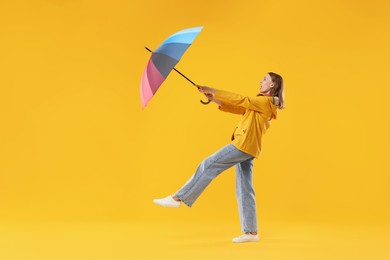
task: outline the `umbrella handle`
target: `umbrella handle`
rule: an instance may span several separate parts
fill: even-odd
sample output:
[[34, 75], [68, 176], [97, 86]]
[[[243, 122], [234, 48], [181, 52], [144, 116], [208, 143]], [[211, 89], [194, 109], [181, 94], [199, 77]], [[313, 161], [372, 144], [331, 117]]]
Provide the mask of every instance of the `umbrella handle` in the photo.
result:
[[[206, 105], [210, 103], [212, 101], [210, 100], [206, 101], [200, 100], [200, 102], [204, 105]], [[194, 82], [193, 85], [197, 87], [199, 89]]]
[[206, 102], [202, 100], [200, 100], [201, 103], [205, 105], [209, 104], [211, 101], [212, 100], [209, 100]]

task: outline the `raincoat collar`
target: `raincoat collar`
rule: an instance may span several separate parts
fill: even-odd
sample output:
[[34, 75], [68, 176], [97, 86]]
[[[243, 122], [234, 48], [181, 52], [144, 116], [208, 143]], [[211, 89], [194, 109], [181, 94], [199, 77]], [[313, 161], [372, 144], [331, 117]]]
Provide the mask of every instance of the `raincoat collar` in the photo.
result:
[[273, 96], [270, 94], [265, 94], [261, 92], [256, 95], [258, 96]]

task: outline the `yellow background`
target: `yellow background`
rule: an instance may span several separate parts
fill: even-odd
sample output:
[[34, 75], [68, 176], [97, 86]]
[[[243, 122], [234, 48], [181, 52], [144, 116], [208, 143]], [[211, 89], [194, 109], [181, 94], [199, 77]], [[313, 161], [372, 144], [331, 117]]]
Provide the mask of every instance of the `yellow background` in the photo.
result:
[[[324, 238], [324, 232], [351, 225], [347, 237], [340, 242], [358, 238], [353, 231], [365, 230], [378, 240], [377, 248], [366, 247], [366, 254], [377, 253], [377, 259], [389, 257], [389, 233], [379, 233], [389, 227], [390, 211], [389, 139], [388, 76], [390, 53], [390, 4], [383, 0], [360, 1], [346, 0], [314, 1], [305, 0], [225, 1], [83, 1], [10, 1], [2, 0], [0, 5], [0, 220], [2, 231], [1, 241], [9, 241], [0, 251], [1, 259], [78, 259], [86, 259], [95, 253], [103, 259], [144, 259], [149, 245], [129, 243], [141, 235], [145, 244], [150, 240], [167, 250], [156, 251], [160, 257], [185, 256], [195, 249], [199, 257], [204, 253], [211, 257], [228, 250], [230, 256], [257, 256], [292, 257], [312, 259], [320, 249], [306, 255], [295, 247], [297, 239]], [[260, 238], [271, 247], [261, 249], [261, 242], [241, 252], [232, 250], [231, 237], [241, 234], [236, 201], [234, 168], [229, 169], [212, 182], [190, 210], [184, 204], [180, 210], [162, 208], [152, 203], [152, 199], [166, 196], [178, 190], [193, 173], [201, 161], [228, 143], [239, 116], [218, 111], [215, 103], [205, 106], [199, 103], [203, 96], [177, 73], [172, 72], [145, 109], [141, 109], [139, 82], [150, 55], [143, 47], [154, 49], [167, 37], [177, 31], [203, 25], [204, 29], [176, 67], [196, 83], [247, 95], [256, 95], [263, 75], [271, 70], [284, 77], [286, 106], [265, 136], [262, 155], [254, 164], [254, 183], [257, 202]], [[51, 223], [123, 223], [122, 227], [102, 233], [107, 224], [88, 230], [83, 225], [64, 235], [82, 237], [77, 232], [82, 230], [87, 240], [101, 236], [110, 238], [83, 246], [76, 241], [69, 247], [48, 237], [61, 232], [46, 233], [36, 226]], [[329, 258], [352, 254], [363, 255], [354, 251], [330, 251]], [[38, 250], [51, 243], [52, 251]], [[104, 254], [96, 253], [93, 248], [105, 248]], [[57, 224], [58, 230], [68, 230], [65, 224]], [[311, 222], [318, 230], [307, 227]], [[210, 241], [220, 234], [218, 242]], [[67, 247], [69, 256], [61, 252]]]

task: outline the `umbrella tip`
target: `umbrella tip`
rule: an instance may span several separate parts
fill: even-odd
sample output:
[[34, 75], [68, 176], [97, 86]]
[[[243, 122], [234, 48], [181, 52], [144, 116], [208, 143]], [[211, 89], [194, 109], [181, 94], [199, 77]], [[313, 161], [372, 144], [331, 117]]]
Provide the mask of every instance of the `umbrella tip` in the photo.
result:
[[152, 52], [148, 47], [144, 46], [144, 48], [150, 52]]

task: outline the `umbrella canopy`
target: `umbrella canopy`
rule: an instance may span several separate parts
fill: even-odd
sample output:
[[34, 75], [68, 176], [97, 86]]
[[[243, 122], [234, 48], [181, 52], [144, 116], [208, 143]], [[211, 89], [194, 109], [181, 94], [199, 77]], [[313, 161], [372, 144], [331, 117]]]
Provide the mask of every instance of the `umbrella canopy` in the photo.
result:
[[170, 36], [153, 52], [142, 75], [140, 92], [141, 96], [142, 108], [146, 106], [163, 82], [168, 76], [185, 52], [195, 39], [204, 26], [191, 28], [180, 31]]

